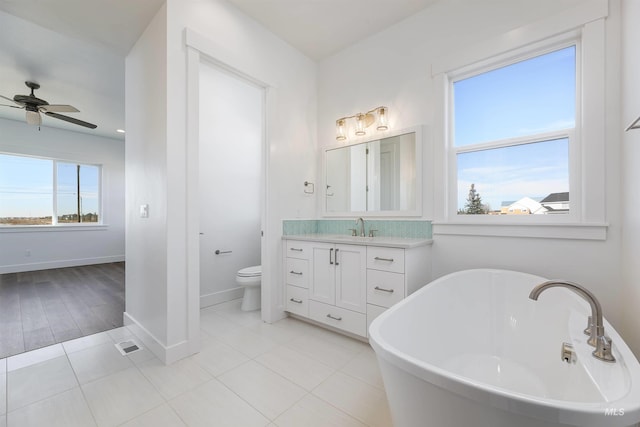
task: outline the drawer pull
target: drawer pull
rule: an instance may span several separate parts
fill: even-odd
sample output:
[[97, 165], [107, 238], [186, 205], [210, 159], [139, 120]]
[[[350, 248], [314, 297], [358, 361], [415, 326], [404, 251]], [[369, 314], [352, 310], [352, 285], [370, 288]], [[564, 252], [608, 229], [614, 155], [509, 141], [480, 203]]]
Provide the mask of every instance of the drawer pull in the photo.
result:
[[294, 298], [290, 298], [290, 302], [291, 301], [295, 303], [302, 304], [302, 302], [304, 301], [300, 300]]
[[394, 259], [392, 258], [388, 258], [376, 257], [373, 259], [380, 261], [394, 262]]
[[302, 272], [297, 272], [292, 270], [291, 269], [290, 274], [300, 275], [304, 275], [303, 274]]
[[302, 252], [304, 250], [300, 248], [293, 248], [293, 247], [289, 249], [292, 251]]
[[395, 292], [394, 291], [394, 289], [389, 289], [381, 288], [377, 286], [376, 285], [374, 289], [380, 291], [391, 293]]
[[341, 321], [342, 319], [342, 317], [335, 317], [330, 314], [327, 314], [326, 317], [327, 317], [334, 320]]

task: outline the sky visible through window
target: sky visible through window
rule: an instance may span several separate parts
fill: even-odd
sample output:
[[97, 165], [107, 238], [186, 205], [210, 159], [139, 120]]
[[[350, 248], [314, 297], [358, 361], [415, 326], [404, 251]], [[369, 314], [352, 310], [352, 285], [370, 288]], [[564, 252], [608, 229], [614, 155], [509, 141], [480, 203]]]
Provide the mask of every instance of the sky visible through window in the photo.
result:
[[52, 211], [53, 198], [52, 194], [53, 186], [52, 180], [53, 164], [51, 160], [7, 155], [0, 155], [0, 217], [38, 217], [51, 215]]
[[[575, 45], [560, 50], [454, 82], [454, 147], [470, 147], [477, 144], [533, 135], [575, 127], [576, 72]], [[489, 204], [492, 210], [499, 210], [503, 202], [515, 201], [527, 196], [539, 200], [553, 193], [569, 191], [568, 139], [564, 138], [513, 147], [463, 153], [457, 155], [458, 183], [458, 208], [464, 208], [470, 185], [474, 183], [485, 204]]]
[[[49, 159], [0, 154], [0, 218], [19, 217], [31, 218], [50, 217], [53, 212], [53, 175], [54, 161]], [[71, 163], [57, 162], [58, 198], [58, 216], [77, 214], [77, 164]], [[81, 210], [83, 214], [90, 213], [98, 213], [99, 205], [99, 166], [81, 165], [80, 172], [80, 182]]]
[[[57, 192], [58, 216], [69, 214], [77, 213], [77, 164], [58, 162], [57, 166], [58, 174], [57, 182], [58, 188]], [[81, 165], [80, 170], [80, 191], [81, 213], [98, 213], [98, 168], [94, 166]]]

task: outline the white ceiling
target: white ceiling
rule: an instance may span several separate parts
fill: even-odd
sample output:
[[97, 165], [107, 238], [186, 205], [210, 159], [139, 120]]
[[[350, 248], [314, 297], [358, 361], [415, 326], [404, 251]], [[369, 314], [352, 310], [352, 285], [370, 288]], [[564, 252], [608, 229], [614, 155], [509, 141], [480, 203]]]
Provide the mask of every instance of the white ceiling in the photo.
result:
[[[29, 94], [23, 81], [30, 80], [42, 85], [35, 95], [53, 104], [71, 104], [81, 111], [67, 115], [97, 124], [99, 128], [92, 130], [44, 116], [43, 125], [116, 138], [124, 138], [114, 130], [124, 127], [124, 58], [165, 0], [0, 0], [0, 94], [12, 98], [16, 94]], [[349, 45], [389, 26], [432, 4], [435, 0], [231, 0], [235, 5], [312, 59], [319, 60]], [[24, 121], [24, 111], [0, 106], [0, 117]]]
[[[68, 115], [99, 125], [95, 131], [48, 117], [43, 117], [43, 125], [123, 139], [115, 130], [124, 127], [124, 58], [165, 0], [0, 0], [0, 94], [12, 98], [16, 94], [29, 94], [24, 80], [39, 82], [41, 88], [36, 95], [52, 104], [71, 104], [81, 111]], [[352, 44], [384, 29], [439, 1], [457, 1], [462, 8], [466, 2], [482, 1], [495, 8], [502, 2], [509, 5], [514, 0], [228, 0], [290, 44], [314, 60], [320, 60]], [[585, 0], [517, 0], [517, 7], [533, 9], [540, 8], [559, 8], [558, 4], [578, 3]], [[24, 111], [0, 106], [0, 117], [24, 121]]]
[[[24, 0], [0, 0], [0, 94], [10, 98], [17, 94], [30, 94], [24, 83], [27, 79], [41, 84], [41, 88], [35, 92], [36, 96], [53, 104], [69, 104], [79, 109], [80, 113], [70, 113], [66, 115], [99, 125], [95, 131], [49, 117], [43, 116], [43, 125], [121, 139], [125, 138], [115, 130], [124, 127], [124, 58], [164, 0], [66, 0], [46, 1]], [[0, 117], [24, 121], [25, 114], [23, 110], [0, 107]], [[2, 105], [11, 102], [0, 99]]]
[[397, 23], [434, 3], [439, 0], [228, 0], [248, 15], [261, 23], [271, 31], [314, 60], [321, 60], [354, 43]]

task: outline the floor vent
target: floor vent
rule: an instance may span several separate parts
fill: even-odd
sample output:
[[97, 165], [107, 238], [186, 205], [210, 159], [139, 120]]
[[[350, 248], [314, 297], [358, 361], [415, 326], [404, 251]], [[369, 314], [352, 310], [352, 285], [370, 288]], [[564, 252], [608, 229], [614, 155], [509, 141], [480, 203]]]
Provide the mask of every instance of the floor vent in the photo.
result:
[[117, 349], [123, 356], [131, 354], [138, 351], [142, 350], [142, 348], [136, 341], [132, 339], [128, 339], [128, 340], [115, 344], [115, 346]]

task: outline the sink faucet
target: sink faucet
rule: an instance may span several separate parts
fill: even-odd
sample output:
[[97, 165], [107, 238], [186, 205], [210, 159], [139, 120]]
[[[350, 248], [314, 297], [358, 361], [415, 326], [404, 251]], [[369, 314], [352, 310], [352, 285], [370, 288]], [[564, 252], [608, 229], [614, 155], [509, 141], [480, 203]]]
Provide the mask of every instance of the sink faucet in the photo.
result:
[[610, 338], [605, 335], [601, 305], [594, 295], [589, 290], [578, 284], [566, 281], [557, 281], [551, 280], [540, 284], [534, 287], [530, 293], [529, 298], [537, 301], [540, 294], [547, 289], [555, 287], [563, 287], [573, 291], [585, 299], [590, 305], [592, 313], [589, 323], [590, 335], [588, 343], [596, 348], [591, 354], [598, 359], [609, 362], [614, 362], [616, 358], [612, 355], [611, 348], [612, 342]]
[[356, 221], [356, 228], [360, 222], [360, 227], [359, 236], [361, 237], [365, 237], [365, 223], [363, 218], [361, 217], [359, 217]]

